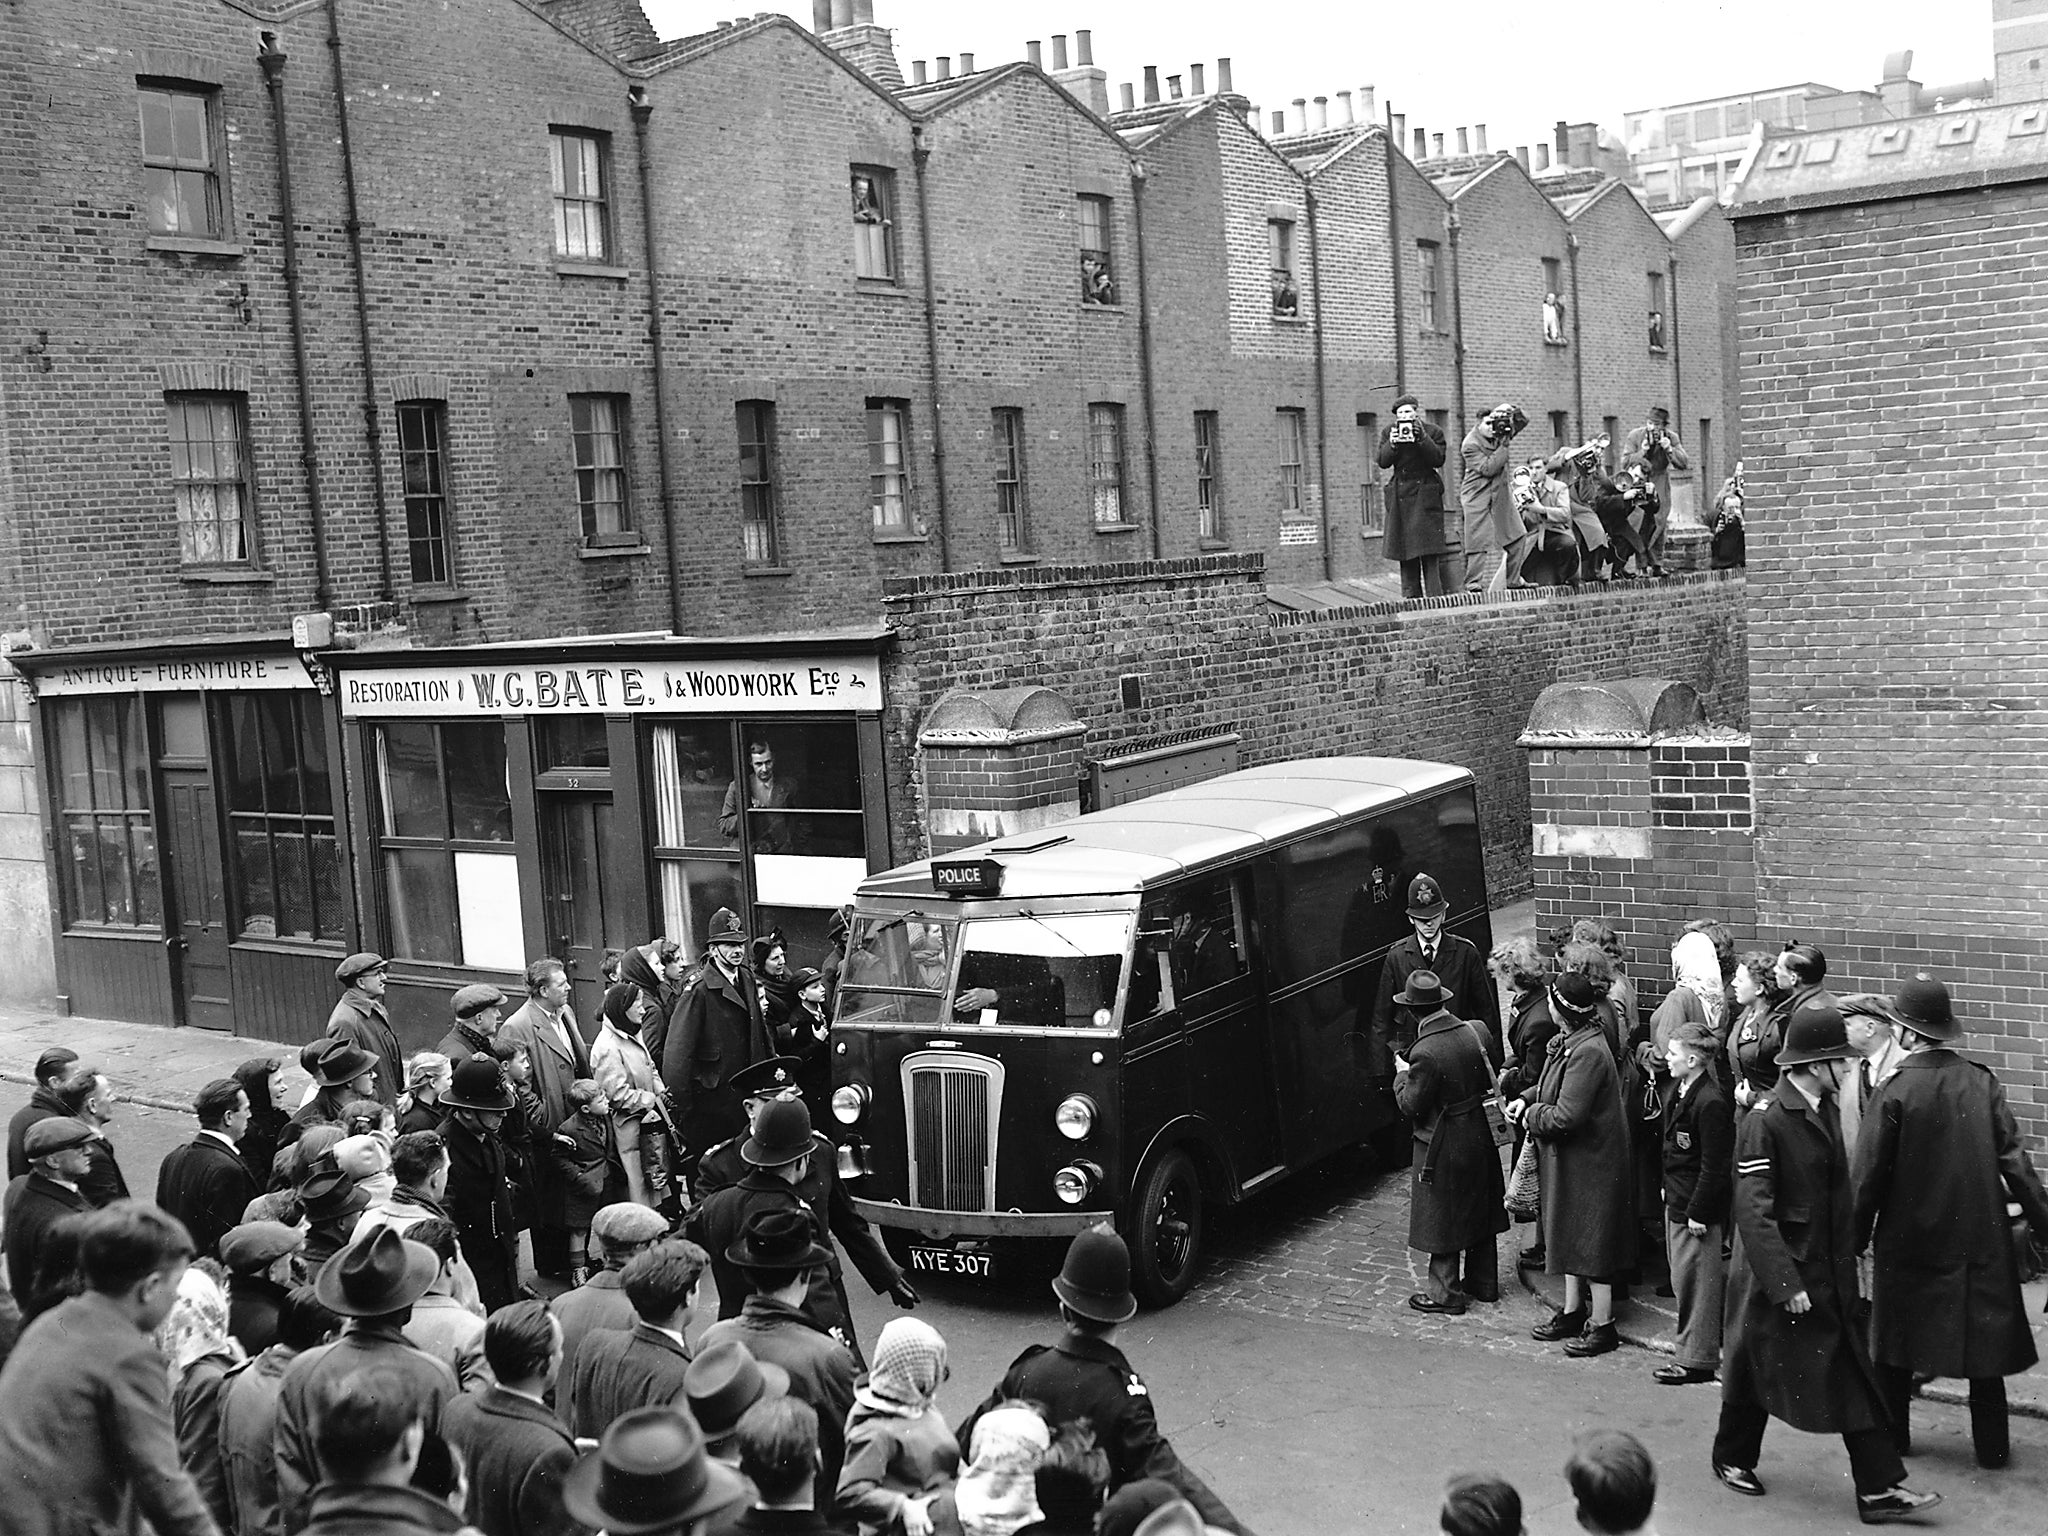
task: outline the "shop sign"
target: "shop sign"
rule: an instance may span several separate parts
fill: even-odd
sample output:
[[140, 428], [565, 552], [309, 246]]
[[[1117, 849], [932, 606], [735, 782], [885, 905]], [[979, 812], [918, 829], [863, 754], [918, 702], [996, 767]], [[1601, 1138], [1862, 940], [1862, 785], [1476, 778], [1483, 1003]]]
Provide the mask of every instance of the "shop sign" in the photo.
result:
[[67, 664], [36, 671], [34, 687], [38, 697], [102, 694], [204, 690], [234, 690], [313, 689], [316, 685], [298, 655], [289, 653], [244, 656], [168, 658]]
[[776, 713], [827, 709], [877, 711], [882, 703], [879, 661], [872, 657], [794, 657], [757, 661], [653, 661], [400, 668], [341, 672], [336, 683], [344, 716], [381, 717], [581, 713]]

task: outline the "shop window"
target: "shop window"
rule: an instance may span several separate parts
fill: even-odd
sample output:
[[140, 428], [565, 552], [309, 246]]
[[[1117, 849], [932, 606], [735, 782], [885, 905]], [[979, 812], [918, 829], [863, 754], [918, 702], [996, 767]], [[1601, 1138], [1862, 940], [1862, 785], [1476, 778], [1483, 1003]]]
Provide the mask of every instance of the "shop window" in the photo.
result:
[[161, 895], [149, 785], [149, 757], [140, 698], [132, 695], [52, 700], [49, 705], [63, 850], [66, 915], [68, 923], [156, 928], [162, 925]]
[[886, 170], [868, 167], [854, 167], [851, 173], [852, 217], [855, 253], [855, 276], [864, 279], [894, 281], [897, 276], [894, 257], [894, 176]]
[[998, 546], [1002, 554], [1021, 554], [1029, 550], [1029, 530], [1026, 493], [1023, 412], [1016, 408], [994, 408], [992, 415]]
[[152, 233], [206, 239], [225, 239], [228, 232], [220, 169], [219, 91], [190, 85], [138, 83], [141, 149], [145, 180], [144, 207]]
[[1220, 438], [1219, 415], [1214, 411], [1196, 411], [1194, 417], [1196, 495], [1200, 539], [1219, 540], [1223, 537], [1222, 502], [1220, 482]]
[[1297, 408], [1282, 408], [1276, 412], [1279, 432], [1280, 514], [1283, 519], [1298, 520], [1306, 515], [1304, 491], [1305, 484], [1306, 450], [1305, 412]]
[[871, 522], [874, 535], [903, 537], [914, 534], [907, 460], [909, 406], [907, 400], [871, 399], [866, 402], [866, 422], [870, 475]]
[[1291, 219], [1268, 219], [1270, 277], [1272, 312], [1276, 318], [1298, 318], [1299, 297], [1295, 263], [1295, 224]]
[[736, 424], [740, 456], [740, 479], [743, 558], [749, 565], [777, 565], [780, 555], [778, 535], [775, 424], [775, 405], [767, 401], [741, 401], [736, 404]]
[[442, 723], [405, 721], [377, 726], [374, 737], [381, 861], [389, 953], [401, 959], [517, 971], [525, 962], [517, 862], [511, 847], [512, 829], [504, 728], [500, 723]]
[[1124, 406], [1112, 403], [1094, 403], [1088, 407], [1089, 437], [1089, 459], [1093, 522], [1096, 527], [1129, 527], [1125, 497]]
[[610, 764], [608, 729], [603, 715], [579, 715], [538, 716], [533, 723], [537, 771], [609, 769]]
[[169, 431], [173, 494], [179, 534], [180, 558], [185, 565], [245, 565], [253, 562], [253, 499], [249, 464], [246, 397], [238, 394], [171, 392], [164, 395]]
[[240, 938], [289, 939], [340, 943], [345, 938], [345, 881], [338, 854], [327, 740], [314, 696], [284, 691], [225, 695], [227, 794]]
[[1077, 198], [1081, 284], [1081, 301], [1085, 304], [1112, 306], [1120, 302], [1115, 279], [1111, 220], [1111, 201], [1108, 197], [1084, 195]]
[[447, 585], [453, 580], [448, 517], [444, 444], [445, 408], [441, 401], [402, 401], [397, 408], [410, 571], [414, 584]]
[[611, 259], [608, 196], [607, 135], [569, 129], [553, 129], [550, 133], [551, 171], [556, 255], [566, 260], [604, 264]]
[[619, 395], [579, 394], [569, 396], [577, 496], [582, 538], [588, 547], [637, 545], [638, 535], [632, 530], [625, 445], [626, 398]]

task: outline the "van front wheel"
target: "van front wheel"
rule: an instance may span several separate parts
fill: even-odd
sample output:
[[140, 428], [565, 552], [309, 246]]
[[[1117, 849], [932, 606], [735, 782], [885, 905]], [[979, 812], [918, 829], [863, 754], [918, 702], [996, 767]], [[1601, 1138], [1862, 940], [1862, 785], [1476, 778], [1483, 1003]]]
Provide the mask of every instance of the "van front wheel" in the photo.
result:
[[1200, 1263], [1204, 1220], [1201, 1184], [1197, 1166], [1184, 1150], [1175, 1148], [1162, 1155], [1146, 1176], [1133, 1209], [1130, 1230], [1134, 1291], [1148, 1305], [1158, 1307], [1177, 1303], [1191, 1287]]

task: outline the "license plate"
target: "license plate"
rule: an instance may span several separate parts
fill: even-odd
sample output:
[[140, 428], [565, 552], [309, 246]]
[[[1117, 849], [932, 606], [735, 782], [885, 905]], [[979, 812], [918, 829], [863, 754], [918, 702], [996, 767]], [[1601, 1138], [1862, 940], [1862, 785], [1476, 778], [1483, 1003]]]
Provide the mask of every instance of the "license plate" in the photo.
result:
[[994, 1278], [993, 1255], [986, 1250], [964, 1249], [918, 1245], [909, 1246], [909, 1267], [911, 1272], [989, 1280]]

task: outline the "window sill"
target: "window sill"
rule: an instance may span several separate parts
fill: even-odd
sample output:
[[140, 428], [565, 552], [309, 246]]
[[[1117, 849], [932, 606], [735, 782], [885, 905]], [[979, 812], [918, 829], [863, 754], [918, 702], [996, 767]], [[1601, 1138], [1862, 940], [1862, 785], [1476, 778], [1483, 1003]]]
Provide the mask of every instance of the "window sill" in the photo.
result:
[[246, 252], [241, 242], [205, 237], [162, 234], [152, 234], [146, 238], [145, 246], [147, 250], [228, 258], [241, 258]]
[[1120, 316], [1125, 313], [1126, 306], [1122, 303], [1110, 304], [1093, 303], [1084, 300], [1079, 302], [1078, 306], [1083, 313], [1093, 313]]
[[871, 535], [872, 542], [877, 545], [921, 545], [929, 542], [929, 535], [924, 533], [876, 533]]
[[856, 277], [855, 282], [856, 291], [864, 294], [895, 299], [908, 299], [908, 291], [898, 280], [891, 278], [870, 278]]
[[557, 259], [553, 264], [553, 271], [559, 276], [625, 281], [632, 275], [630, 269], [606, 264]]
[[1092, 531], [1097, 535], [1106, 536], [1133, 534], [1142, 532], [1142, 525], [1134, 523], [1122, 523], [1118, 524], [1095, 524]]
[[644, 543], [634, 545], [598, 546], [585, 545], [578, 549], [578, 558], [582, 560], [600, 560], [639, 557], [651, 554], [651, 547]]
[[227, 568], [186, 567], [180, 570], [180, 581], [199, 584], [269, 584], [275, 581], [274, 573], [254, 568]]
[[1452, 334], [1449, 330], [1428, 327], [1420, 327], [1417, 333], [1418, 338], [1422, 340], [1449, 340]]
[[1651, 346], [1647, 349], [1650, 355], [1656, 357], [1663, 357], [1668, 356], [1668, 347]]
[[1274, 324], [1282, 326], [1295, 327], [1306, 327], [1309, 323], [1308, 318], [1298, 314], [1291, 315], [1273, 314], [1272, 319]]
[[795, 568], [785, 565], [743, 565], [740, 572], [744, 578], [782, 578], [793, 577], [796, 573]]
[[1543, 344], [1547, 347], [1562, 350], [1568, 348], [1570, 344], [1568, 340], [1562, 339], [1554, 340], [1546, 337]]
[[998, 558], [1000, 564], [1007, 567], [1034, 565], [1040, 563], [1041, 557], [1031, 552], [1013, 551], [1000, 554]]
[[1223, 551], [1231, 548], [1230, 540], [1217, 537], [1208, 537], [1199, 540], [1198, 547], [1200, 551], [1205, 552]]
[[458, 603], [471, 600], [474, 594], [469, 590], [451, 586], [421, 585], [411, 589], [411, 600], [416, 604], [439, 604]]
[[323, 956], [344, 953], [342, 942], [288, 937], [283, 938], [261, 935], [244, 935], [231, 941], [231, 948], [239, 951], [290, 956]]

